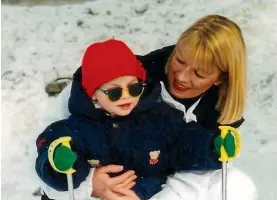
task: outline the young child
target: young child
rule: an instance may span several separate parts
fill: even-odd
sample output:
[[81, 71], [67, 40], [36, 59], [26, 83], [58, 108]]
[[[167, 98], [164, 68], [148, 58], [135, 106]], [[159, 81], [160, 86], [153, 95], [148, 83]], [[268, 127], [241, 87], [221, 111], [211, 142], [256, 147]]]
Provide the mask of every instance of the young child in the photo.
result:
[[[124, 166], [124, 171], [135, 170], [137, 177], [136, 184], [133, 189], [140, 199], [148, 199], [160, 190], [168, 175], [174, 170], [182, 170], [190, 166], [196, 166], [194, 161], [187, 159], [187, 155], [193, 153], [197, 161], [207, 164], [207, 168], [218, 169], [221, 164], [217, 161], [218, 155], [212, 147], [212, 142], [215, 136], [199, 128], [195, 128], [192, 122], [189, 126], [182, 120], [184, 113], [159, 100], [161, 89], [160, 85], [153, 85], [150, 80], [146, 80], [146, 72], [132, 52], [123, 42], [111, 39], [107, 41], [95, 43], [88, 47], [83, 58], [81, 70], [75, 73], [69, 103], [69, 110], [72, 115], [67, 119], [56, 122], [47, 127], [44, 132], [40, 134], [36, 142], [38, 154], [36, 162], [36, 171], [40, 178], [48, 185], [59, 191], [67, 190], [67, 184], [66, 175], [56, 172], [52, 167], [48, 159], [48, 147], [59, 138], [65, 136], [69, 136], [73, 139], [70, 141], [71, 149], [61, 145], [55, 149], [53, 161], [57, 169], [64, 171], [72, 168], [77, 171], [73, 174], [74, 188], [78, 187], [85, 179], [89, 173], [90, 168], [112, 164], [119, 164]], [[186, 139], [189, 136], [185, 133], [193, 134], [196, 138], [200, 134], [204, 134], [203, 149], [194, 149]]]

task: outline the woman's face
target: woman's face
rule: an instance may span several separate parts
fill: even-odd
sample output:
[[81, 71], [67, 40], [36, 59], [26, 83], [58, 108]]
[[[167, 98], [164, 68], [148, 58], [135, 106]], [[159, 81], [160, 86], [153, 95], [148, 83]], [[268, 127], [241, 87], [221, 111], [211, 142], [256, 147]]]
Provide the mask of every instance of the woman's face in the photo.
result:
[[173, 55], [168, 67], [168, 73], [169, 89], [171, 94], [177, 98], [185, 99], [186, 98], [191, 98], [196, 97], [203, 93], [207, 90], [213, 85], [217, 85], [221, 82], [219, 78], [220, 76], [220, 71], [216, 67], [209, 73], [206, 72], [200, 69], [195, 69], [195, 65], [194, 67], [193, 64], [194, 59], [188, 54], [177, 46], [175, 54]]

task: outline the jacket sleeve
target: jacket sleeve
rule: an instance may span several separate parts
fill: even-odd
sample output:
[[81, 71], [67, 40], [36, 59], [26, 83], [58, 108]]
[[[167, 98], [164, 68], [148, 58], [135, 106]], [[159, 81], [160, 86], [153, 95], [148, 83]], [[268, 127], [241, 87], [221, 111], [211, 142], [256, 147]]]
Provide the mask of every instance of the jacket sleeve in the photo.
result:
[[208, 130], [202, 127], [199, 123], [195, 122], [190, 122], [183, 125], [179, 129], [178, 138], [175, 145], [171, 145], [173, 146], [171, 153], [171, 166], [174, 171], [189, 170], [213, 170], [221, 168], [221, 162], [218, 160], [219, 156], [216, 152], [213, 145], [214, 138], [220, 133], [216, 130]]
[[149, 199], [154, 195], [159, 192], [162, 188], [161, 187], [166, 181], [166, 176], [160, 176], [158, 177], [147, 177], [141, 178], [137, 180], [136, 184], [133, 189], [137, 195], [140, 199], [141, 200], [145, 200]]
[[153, 81], [158, 82], [162, 80], [164, 76], [164, 71], [167, 61], [173, 50], [175, 46], [176, 45], [171, 45], [151, 52], [143, 56], [139, 55], [137, 55], [137, 59], [141, 61], [143, 67], [146, 69], [147, 73], [147, 78], [151, 78]]
[[[222, 168], [222, 163], [218, 160], [219, 156], [216, 151], [214, 147], [214, 138], [220, 135], [220, 131], [218, 128], [219, 124], [213, 128], [209, 129], [205, 128], [200, 124], [196, 122], [189, 122], [189, 123], [178, 126], [182, 127], [178, 130], [178, 139], [176, 140], [176, 144], [172, 151], [172, 163], [171, 163], [173, 170], [177, 171], [184, 170], [213, 170]], [[237, 128], [243, 123], [244, 119], [242, 119], [232, 124], [227, 125], [232, 127]]]
[[57, 172], [53, 170], [48, 160], [48, 149], [52, 141], [53, 141], [63, 136], [70, 136], [72, 139], [70, 143], [72, 149], [77, 155], [77, 159], [73, 167], [77, 171], [72, 174], [74, 188], [77, 188], [86, 178], [89, 173], [90, 168], [84, 157], [85, 153], [83, 143], [80, 138], [68, 127], [65, 120], [62, 121], [56, 122], [47, 127], [38, 137], [36, 142], [38, 155], [35, 168], [38, 175], [46, 184], [55, 189], [59, 191], [64, 191], [68, 190], [67, 182], [67, 178], [66, 174], [62, 174]]

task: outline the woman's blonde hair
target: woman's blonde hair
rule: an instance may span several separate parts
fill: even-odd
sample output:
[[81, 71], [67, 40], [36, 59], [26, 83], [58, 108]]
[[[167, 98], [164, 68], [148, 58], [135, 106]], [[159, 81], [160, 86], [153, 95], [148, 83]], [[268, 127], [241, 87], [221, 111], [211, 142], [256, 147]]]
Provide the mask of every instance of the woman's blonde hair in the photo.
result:
[[[225, 17], [217, 15], [209, 15], [202, 18], [197, 21], [185, 31], [183, 32], [178, 40], [176, 47], [187, 50], [194, 58], [194, 67], [210, 72], [216, 67], [220, 70], [221, 74], [222, 83], [218, 85], [219, 89], [219, 98], [216, 107], [220, 112], [220, 115], [218, 121], [221, 124], [230, 124], [240, 119], [243, 114], [246, 102], [246, 84], [247, 80], [246, 75], [246, 48], [240, 28], [233, 22]], [[174, 50], [168, 61], [166, 68], [166, 73], [171, 59], [175, 52]]]

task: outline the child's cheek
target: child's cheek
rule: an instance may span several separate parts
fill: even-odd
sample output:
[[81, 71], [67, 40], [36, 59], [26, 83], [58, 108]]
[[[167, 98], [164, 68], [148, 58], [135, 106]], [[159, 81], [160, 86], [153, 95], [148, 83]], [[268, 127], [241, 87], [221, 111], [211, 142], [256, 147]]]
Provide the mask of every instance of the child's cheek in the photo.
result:
[[134, 109], [137, 105], [140, 99], [140, 97], [136, 97], [134, 101], [134, 105], [133, 107]]

